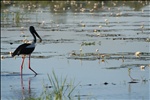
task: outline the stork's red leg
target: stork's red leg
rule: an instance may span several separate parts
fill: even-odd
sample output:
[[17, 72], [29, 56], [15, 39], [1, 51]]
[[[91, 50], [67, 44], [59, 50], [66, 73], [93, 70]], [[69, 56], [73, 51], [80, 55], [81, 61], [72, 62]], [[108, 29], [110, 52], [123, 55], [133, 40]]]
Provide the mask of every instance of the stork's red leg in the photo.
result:
[[21, 86], [22, 90], [22, 94], [23, 96], [25, 91], [24, 90], [23, 78], [22, 74], [21, 76]]
[[37, 74], [30, 66], [30, 56], [32, 55], [29, 55], [29, 63], [28, 68], [35, 73], [36, 76]]
[[20, 68], [21, 70], [21, 74], [22, 76], [22, 72], [24, 61], [25, 57], [22, 57], [22, 63]]
[[31, 94], [31, 90], [30, 85], [31, 83], [31, 79], [29, 77], [28, 84], [28, 90], [29, 94]]

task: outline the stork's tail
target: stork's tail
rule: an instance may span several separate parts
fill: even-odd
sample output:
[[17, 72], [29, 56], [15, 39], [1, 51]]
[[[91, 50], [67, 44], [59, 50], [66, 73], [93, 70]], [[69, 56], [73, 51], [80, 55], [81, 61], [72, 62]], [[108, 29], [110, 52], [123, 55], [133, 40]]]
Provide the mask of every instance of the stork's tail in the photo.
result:
[[16, 49], [12, 54], [11, 52], [11, 57], [13, 57], [17, 55], [18, 55], [18, 51]]
[[16, 55], [13, 53], [12, 52], [11, 57], [14, 57]]

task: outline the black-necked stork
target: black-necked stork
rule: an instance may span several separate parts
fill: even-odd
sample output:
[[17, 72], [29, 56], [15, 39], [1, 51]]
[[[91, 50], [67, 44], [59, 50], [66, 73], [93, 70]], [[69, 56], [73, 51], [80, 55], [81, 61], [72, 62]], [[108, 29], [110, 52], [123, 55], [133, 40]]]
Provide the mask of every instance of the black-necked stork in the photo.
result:
[[21, 74], [22, 76], [22, 71], [25, 57], [27, 55], [29, 55], [29, 59], [28, 68], [35, 73], [36, 76], [37, 74], [30, 66], [30, 57], [32, 52], [34, 51], [36, 42], [36, 36], [40, 39], [40, 43], [42, 41], [41, 37], [40, 37], [33, 26], [31, 26], [30, 25], [29, 30], [33, 36], [34, 40], [30, 43], [25, 43], [21, 45], [12, 53], [12, 57], [16, 56], [14, 55], [19, 55], [17, 56], [22, 55], [23, 55], [22, 58], [22, 63], [20, 69], [21, 67]]

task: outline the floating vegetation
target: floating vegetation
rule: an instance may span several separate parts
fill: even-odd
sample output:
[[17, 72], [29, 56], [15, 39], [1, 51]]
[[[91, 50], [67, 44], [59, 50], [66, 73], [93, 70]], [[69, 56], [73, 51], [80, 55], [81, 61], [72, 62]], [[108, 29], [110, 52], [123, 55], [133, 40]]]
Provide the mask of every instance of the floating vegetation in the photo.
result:
[[86, 36], [93, 37], [113, 37], [122, 36], [124, 35], [118, 34], [86, 34]]
[[95, 45], [95, 42], [83, 42], [82, 41], [81, 46], [86, 46]]
[[47, 56], [33, 56], [32, 54], [32, 58], [45, 59], [53, 57], [55, 57], [51, 55]]
[[146, 42], [150, 42], [150, 38], [146, 38], [145, 42], [146, 40]]
[[52, 43], [73, 43], [74, 39], [64, 39], [60, 38], [62, 39], [45, 39], [41, 42], [44, 44], [46, 44], [49, 43], [47, 44]]
[[147, 38], [113, 38], [113, 40], [121, 40], [134, 41], [144, 41], [149, 42], [149, 39]]
[[105, 59], [103, 58], [108, 59], [114, 59], [119, 60], [120, 59], [125, 60], [130, 59], [134, 60], [132, 59], [139, 60], [150, 60], [150, 53], [145, 52], [141, 52], [141, 56], [140, 57], [136, 57], [135, 55], [136, 54], [131, 52], [127, 53], [114, 53], [116, 54], [112, 53], [96, 53], [98, 52], [94, 53], [82, 53], [82, 57], [80, 53], [76, 53], [75, 51], [73, 52], [71, 52], [69, 56], [70, 57], [66, 57], [69, 59], [73, 59], [78, 60], [76, 59], [83, 60], [90, 60]]
[[133, 67], [146, 66], [150, 66], [147, 64], [123, 64], [119, 67], [122, 68]]
[[133, 67], [138, 67], [142, 70], [146, 68], [144, 67], [150, 66], [147, 64], [123, 64], [117, 67], [108, 67], [104, 69], [115, 69], [128, 68], [133, 68], [131, 67], [135, 68]]
[[131, 81], [129, 82], [127, 83], [137, 83], [139, 82]]
[[108, 67], [105, 69], [116, 69], [125, 68], [127, 67]]

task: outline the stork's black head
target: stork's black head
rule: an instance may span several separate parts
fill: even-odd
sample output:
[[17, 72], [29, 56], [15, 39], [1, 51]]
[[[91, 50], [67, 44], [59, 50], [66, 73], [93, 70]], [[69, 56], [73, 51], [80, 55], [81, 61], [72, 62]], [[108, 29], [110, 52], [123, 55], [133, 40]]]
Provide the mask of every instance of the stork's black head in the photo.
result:
[[30, 26], [29, 28], [30, 32], [35, 33], [35, 30], [33, 26]]
[[40, 43], [42, 41], [41, 37], [40, 37], [33, 26], [30, 26], [29, 28], [30, 32], [34, 35], [34, 34], [40, 39]]

